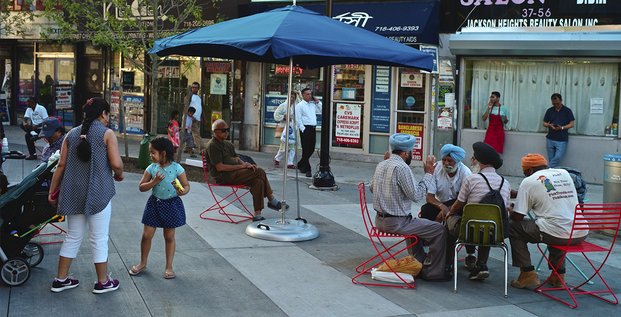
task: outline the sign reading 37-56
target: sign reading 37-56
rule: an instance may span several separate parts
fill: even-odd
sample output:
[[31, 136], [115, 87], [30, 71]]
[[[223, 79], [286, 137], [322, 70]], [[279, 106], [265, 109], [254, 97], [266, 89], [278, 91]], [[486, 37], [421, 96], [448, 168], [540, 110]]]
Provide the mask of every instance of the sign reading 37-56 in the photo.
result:
[[489, 27], [493, 28], [514, 27], [583, 27], [587, 26], [621, 24], [621, 1], [615, 0], [441, 0], [442, 10], [445, 22], [441, 24], [441, 33], [453, 33], [463, 27]]

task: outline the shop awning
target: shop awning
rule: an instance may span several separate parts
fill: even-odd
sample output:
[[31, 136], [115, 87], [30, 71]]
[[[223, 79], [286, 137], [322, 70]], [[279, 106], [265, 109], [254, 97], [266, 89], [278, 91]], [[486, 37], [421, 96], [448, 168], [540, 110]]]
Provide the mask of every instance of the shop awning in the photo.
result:
[[488, 56], [520, 56], [524, 55], [533, 56], [590, 56], [613, 57], [621, 56], [621, 27], [615, 27], [608, 26], [604, 28], [574, 29], [569, 30], [563, 29], [558, 30], [537, 28], [531, 29], [518, 28], [510, 29], [498, 29], [480, 28], [464, 29], [462, 32], [450, 35], [449, 43], [450, 51], [455, 55]]

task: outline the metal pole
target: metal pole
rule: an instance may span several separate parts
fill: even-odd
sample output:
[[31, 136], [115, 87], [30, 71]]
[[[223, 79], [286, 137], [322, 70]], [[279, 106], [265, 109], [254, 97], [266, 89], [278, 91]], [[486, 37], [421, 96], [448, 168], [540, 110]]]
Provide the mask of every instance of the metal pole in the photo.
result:
[[[286, 126], [282, 133], [286, 133], [285, 144], [285, 158], [287, 158], [289, 154], [289, 143], [288, 136], [290, 125], [291, 117], [290, 113], [292, 88], [293, 72], [292, 70], [293, 66], [293, 57], [290, 57], [289, 64], [289, 75], [288, 82], [287, 99], [284, 101], [287, 103], [286, 108]], [[284, 223], [285, 221], [285, 213], [286, 209], [284, 207], [286, 203], [286, 192], [287, 170], [287, 164], [283, 164], [283, 172], [282, 199], [281, 218], [281, 222]], [[293, 133], [296, 133], [295, 128]], [[295, 125], [295, 118], [294, 123]], [[297, 137], [296, 142], [297, 144]]]
[[[326, 66], [324, 73], [324, 92], [322, 108], [321, 142], [320, 151], [320, 163], [319, 172], [313, 176], [313, 187], [320, 189], [330, 189], [336, 187], [335, 181], [329, 165], [330, 161], [329, 153], [330, 147], [330, 117], [331, 119], [330, 110], [332, 87], [332, 66]], [[332, 0], [326, 0], [326, 16], [331, 17], [332, 13]]]

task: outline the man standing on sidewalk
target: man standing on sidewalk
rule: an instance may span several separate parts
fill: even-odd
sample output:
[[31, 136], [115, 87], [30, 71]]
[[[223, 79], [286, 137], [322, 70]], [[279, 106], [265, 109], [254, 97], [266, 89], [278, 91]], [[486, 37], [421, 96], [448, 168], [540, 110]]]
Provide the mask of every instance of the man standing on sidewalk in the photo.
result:
[[193, 82], [191, 87], [192, 91], [192, 94], [189, 106], [195, 108], [195, 112], [193, 115], [187, 114], [193, 118], [191, 129], [192, 135], [197, 152], [201, 154], [202, 147], [202, 143], [200, 131], [202, 114], [202, 100], [199, 94], [200, 84], [197, 82]]
[[549, 129], [546, 138], [546, 145], [549, 163], [549, 167], [553, 168], [559, 166], [566, 152], [568, 141], [568, 130], [572, 128], [574, 125], [575, 118], [571, 109], [563, 105], [562, 100], [562, 96], [558, 93], [553, 93], [551, 99], [552, 107], [548, 108], [544, 116], [543, 122], [543, 126]]
[[317, 98], [312, 96], [311, 88], [304, 88], [302, 91], [302, 98], [303, 100], [296, 104], [294, 113], [296, 118], [297, 126], [300, 132], [300, 136], [302, 149], [302, 156], [297, 165], [298, 168], [301, 173], [305, 173], [306, 177], [312, 177], [312, 169], [309, 160], [313, 153], [314, 153], [316, 141], [316, 132], [317, 118], [316, 120], [317, 109], [321, 109], [322, 103]]

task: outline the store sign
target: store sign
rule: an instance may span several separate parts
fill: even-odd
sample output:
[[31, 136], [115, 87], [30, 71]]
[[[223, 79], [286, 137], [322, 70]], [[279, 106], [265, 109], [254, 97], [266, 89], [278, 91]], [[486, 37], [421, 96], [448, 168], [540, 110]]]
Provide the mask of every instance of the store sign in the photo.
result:
[[264, 119], [265, 124], [274, 126], [278, 123], [274, 119], [273, 115], [278, 106], [286, 101], [287, 97], [286, 95], [281, 95], [269, 94], [265, 96]]
[[370, 132], [378, 132], [389, 133], [390, 123], [390, 97], [391, 85], [390, 81], [391, 75], [391, 68], [387, 66], [373, 66], [373, 81], [371, 109], [371, 115]]
[[[311, 69], [304, 69], [298, 66], [294, 66], [292, 72], [293, 76], [297, 76], [305, 78], [319, 78], [319, 68]], [[276, 77], [289, 77], [289, 66], [287, 65], [271, 64], [270, 69], [270, 73]]]
[[360, 145], [361, 141], [360, 136], [362, 121], [361, 115], [362, 111], [362, 105], [356, 104], [337, 103], [336, 106], [335, 135], [337, 144], [352, 145]]
[[[408, 2], [394, 2], [388, 3], [384, 2], [370, 3], [336, 3], [332, 4], [332, 15], [333, 19], [379, 34], [401, 43], [419, 43], [438, 44], [438, 30], [439, 18], [437, 5], [437, 1], [432, 0], [428, 1]], [[306, 5], [303, 7], [325, 15], [325, 5]], [[405, 14], [394, 14], [400, 12]]]
[[205, 72], [210, 73], [227, 73], [231, 71], [231, 63], [229, 62], [221, 62], [205, 61], [203, 65]]
[[493, 28], [516, 27], [583, 27], [599, 25], [610, 25], [621, 24], [621, 1], [603, 0], [441, 0], [441, 10], [444, 22], [440, 25], [440, 33], [453, 33], [464, 27], [488, 27]]
[[60, 84], [56, 85], [56, 101], [55, 105], [57, 110], [67, 109], [71, 109], [72, 107], [72, 85], [63, 85]]
[[423, 81], [424, 77], [422, 73], [408, 72], [404, 71], [401, 75], [401, 87], [423, 88]]
[[424, 124], [402, 123], [398, 122], [396, 132], [399, 133], [403, 133], [412, 135], [416, 137], [416, 142], [413, 151], [412, 156], [412, 160], [419, 161], [423, 161], [423, 148], [424, 128]]

